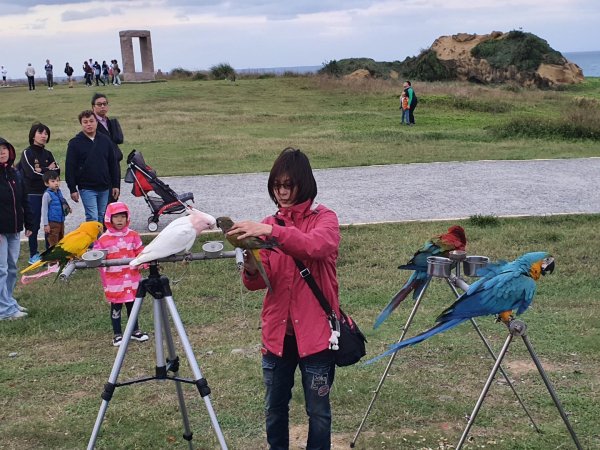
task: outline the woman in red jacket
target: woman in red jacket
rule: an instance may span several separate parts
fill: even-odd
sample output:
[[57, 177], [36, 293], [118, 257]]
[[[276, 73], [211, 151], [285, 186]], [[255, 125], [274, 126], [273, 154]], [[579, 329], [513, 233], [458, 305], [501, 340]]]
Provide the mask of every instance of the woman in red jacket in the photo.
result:
[[[329, 396], [335, 373], [334, 355], [330, 349], [331, 328], [326, 314], [307, 283], [301, 276], [293, 258], [300, 260], [310, 271], [331, 307], [339, 317], [338, 285], [336, 267], [340, 237], [338, 219], [336, 213], [314, 201], [317, 194], [317, 185], [307, 156], [298, 149], [286, 148], [275, 161], [268, 180], [268, 193], [278, 207], [277, 213], [264, 219], [261, 223], [248, 221], [236, 223], [229, 232], [230, 236], [241, 232], [240, 239], [252, 236], [275, 240], [278, 246], [272, 250], [261, 250], [261, 258], [272, 287], [265, 295], [262, 312], [262, 357], [263, 377], [266, 388], [266, 423], [267, 439], [271, 449], [287, 449], [289, 445], [288, 416], [296, 367], [300, 368], [309, 424], [306, 450], [329, 449], [331, 445], [331, 412]], [[251, 262], [246, 260], [243, 282], [249, 290], [265, 289], [265, 283]]]

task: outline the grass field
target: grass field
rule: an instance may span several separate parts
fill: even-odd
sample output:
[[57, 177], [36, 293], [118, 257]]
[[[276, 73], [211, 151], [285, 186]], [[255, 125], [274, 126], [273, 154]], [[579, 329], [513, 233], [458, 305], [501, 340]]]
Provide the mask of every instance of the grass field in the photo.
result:
[[[496, 131], [515, 118], [548, 120], [582, 108], [594, 119], [600, 98], [600, 79], [588, 79], [584, 85], [558, 92], [514, 91], [453, 84], [416, 84], [420, 102], [416, 113], [417, 127], [400, 129], [396, 100], [401, 86], [395, 82], [350, 83], [311, 78], [242, 79], [237, 82], [168, 82], [107, 89], [112, 113], [121, 119], [126, 137], [125, 152], [137, 147], [162, 176], [268, 170], [281, 148], [292, 144], [306, 150], [316, 168], [360, 165], [453, 160], [555, 158], [599, 156], [598, 140], [517, 136], [500, 138]], [[16, 298], [31, 311], [27, 320], [0, 323], [0, 449], [83, 448], [89, 439], [116, 352], [112, 345], [109, 312], [96, 270], [79, 270], [65, 283], [45, 279], [16, 289]], [[468, 235], [468, 253], [510, 260], [527, 251], [547, 250], [556, 257], [557, 271], [540, 281], [533, 307], [523, 315], [533, 344], [585, 449], [600, 448], [600, 320], [597, 315], [600, 286], [600, 264], [596, 255], [600, 215], [461, 221]], [[265, 448], [259, 322], [262, 293], [244, 291], [232, 259], [163, 265], [163, 272], [171, 278], [175, 300], [203, 373], [212, 389], [211, 400], [230, 449]], [[418, 346], [404, 350], [396, 360], [356, 447], [360, 449], [451, 449], [457, 442], [493, 363], [468, 323], [459, 327]], [[343, 307], [356, 319], [368, 337], [368, 357], [374, 356], [398, 339], [412, 304], [407, 300], [377, 332], [370, 329], [376, 316], [406, 279], [406, 274], [397, 270], [426, 239], [447, 229], [449, 222], [353, 226], [343, 228], [338, 269]], [[535, 433], [507, 385], [495, 381], [471, 432], [468, 448], [540, 450], [575, 448], [521, 341], [515, 340], [505, 360], [508, 372], [543, 433]], [[147, 449], [186, 448], [173, 382], [150, 382], [116, 389], [96, 447], [100, 449]], [[22, 88], [2, 89], [1, 135], [23, 149], [31, 121], [41, 120], [53, 130], [49, 146], [62, 161], [68, 139], [77, 132], [76, 113], [88, 106], [93, 90], [80, 87], [29, 92]], [[332, 401], [334, 413], [334, 449], [348, 448], [385, 366], [384, 361], [370, 366], [358, 365], [337, 370]], [[194, 388], [184, 386], [196, 448], [218, 448], [206, 409]], [[443, 280], [433, 280], [409, 335], [429, 327], [438, 313], [454, 299]], [[154, 374], [155, 362], [153, 342], [131, 343], [119, 381]], [[291, 425], [294, 449], [302, 448], [306, 433], [302, 394], [296, 387], [292, 404]], [[477, 321], [497, 352], [506, 338], [506, 330], [489, 316]], [[152, 334], [151, 300], [147, 297], [141, 313], [141, 326]], [[192, 375], [184, 356], [180, 375]], [[209, 234], [196, 242], [197, 252], [203, 240], [216, 238]], [[23, 251], [19, 267], [26, 264]]]

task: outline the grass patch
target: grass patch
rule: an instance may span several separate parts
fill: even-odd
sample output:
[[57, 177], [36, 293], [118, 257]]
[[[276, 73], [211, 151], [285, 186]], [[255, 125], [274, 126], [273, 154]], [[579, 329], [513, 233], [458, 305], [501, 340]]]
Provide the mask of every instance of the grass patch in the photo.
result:
[[[4, 449], [81, 448], [89, 438], [101, 401], [99, 397], [117, 352], [111, 341], [109, 309], [103, 298], [97, 271], [80, 269], [66, 285], [45, 280], [17, 288], [15, 297], [31, 311], [27, 320], [0, 323], [0, 423], [0, 446]], [[466, 229], [469, 254], [485, 255], [493, 259], [513, 259], [526, 251], [547, 250], [555, 256], [557, 267], [553, 274], [540, 280], [534, 304], [523, 316], [529, 327], [529, 336], [585, 449], [600, 446], [600, 404], [599, 375], [600, 321], [596, 312], [600, 263], [593, 243], [600, 225], [600, 215], [501, 219], [480, 217], [458, 222]], [[263, 419], [259, 321], [262, 294], [243, 291], [233, 260], [198, 261], [189, 265], [167, 264], [161, 269], [172, 281], [174, 298], [201, 368], [212, 389], [211, 400], [229, 446], [233, 449], [265, 448]], [[492, 365], [468, 323], [398, 355], [356, 448], [439, 448], [444, 441], [455, 446]], [[408, 274], [395, 268], [408, 260], [427, 238], [446, 230], [451, 222], [344, 226], [338, 268], [343, 306], [358, 322], [368, 338], [368, 356], [373, 356], [397, 340], [412, 303], [403, 304], [377, 331], [370, 329], [375, 317], [406, 279]], [[508, 372], [544, 434], [533, 432], [510, 390], [503, 383], [494, 383], [472, 430], [472, 448], [525, 449], [572, 448], [569, 436], [523, 345], [516, 340], [505, 360]], [[97, 448], [185, 448], [173, 383], [150, 382], [116, 389], [99, 437]], [[334, 413], [334, 448], [347, 448], [384, 370], [385, 362], [366, 367], [359, 365], [337, 371], [332, 400]], [[205, 407], [194, 388], [186, 385], [184, 389], [196, 448], [218, 448]], [[432, 281], [409, 335], [429, 327], [438, 313], [454, 299], [443, 280]], [[118, 381], [154, 374], [155, 359], [153, 340], [143, 344], [131, 343]], [[300, 389], [296, 388], [292, 402], [290, 429], [299, 444], [306, 438], [305, 417]], [[506, 337], [505, 330], [490, 317], [477, 320], [484, 334], [497, 352]], [[147, 297], [139, 318], [142, 328], [152, 334], [151, 299]], [[176, 344], [182, 360], [181, 377], [192, 374], [180, 346]], [[384, 235], [393, 245], [378, 252]], [[194, 251], [200, 251], [200, 244], [214, 235], [199, 238]], [[19, 267], [24, 266], [25, 245]]]

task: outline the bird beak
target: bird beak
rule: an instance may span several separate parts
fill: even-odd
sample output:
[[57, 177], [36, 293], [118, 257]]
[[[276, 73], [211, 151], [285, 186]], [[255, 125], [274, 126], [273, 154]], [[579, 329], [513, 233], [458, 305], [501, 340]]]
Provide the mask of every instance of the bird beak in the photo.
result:
[[541, 273], [544, 277], [547, 273], [551, 273], [554, 271], [555, 265], [555, 261], [553, 257], [546, 257], [542, 262], [541, 271]]

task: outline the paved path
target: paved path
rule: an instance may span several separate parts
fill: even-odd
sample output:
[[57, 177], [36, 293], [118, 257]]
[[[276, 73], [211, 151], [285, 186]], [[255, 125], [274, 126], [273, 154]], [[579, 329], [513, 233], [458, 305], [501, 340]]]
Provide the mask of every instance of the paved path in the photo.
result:
[[[537, 216], [566, 213], [600, 213], [600, 158], [558, 160], [453, 162], [421, 164], [406, 164], [315, 170], [319, 191], [317, 200], [336, 211], [342, 224], [467, 218], [473, 215], [490, 215], [501, 216], [532, 215]], [[195, 207], [216, 216], [229, 215], [235, 220], [259, 220], [276, 210], [266, 191], [268, 173], [252, 173], [248, 174], [180, 177], [158, 177], [179, 193], [190, 191], [195, 193]], [[141, 232], [145, 231], [149, 209], [142, 198], [132, 197], [130, 184], [122, 183], [122, 198], [132, 209], [133, 228]], [[74, 206], [74, 213], [67, 218], [66, 230], [71, 230], [84, 218], [81, 204]], [[166, 224], [179, 216], [162, 216], [159, 231]]]

